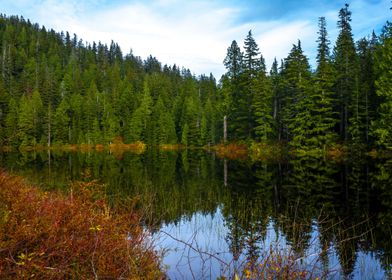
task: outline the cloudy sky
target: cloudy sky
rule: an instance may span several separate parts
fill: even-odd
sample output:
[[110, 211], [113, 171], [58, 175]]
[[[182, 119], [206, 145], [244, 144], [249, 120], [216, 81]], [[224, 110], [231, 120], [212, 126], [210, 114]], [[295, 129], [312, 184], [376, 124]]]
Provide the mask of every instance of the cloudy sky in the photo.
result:
[[[240, 1], [236, 0], [155, 0], [0, 0], [0, 13], [8, 15], [21, 15], [27, 19], [58, 31], [67, 31], [88, 42], [99, 41], [110, 44], [111, 39], [119, 44], [124, 54], [128, 54], [132, 48], [134, 54], [144, 59], [151, 54], [156, 57], [164, 64], [176, 64], [188, 68], [196, 75], [212, 72], [218, 79], [225, 70], [222, 63], [231, 40], [236, 40], [241, 47], [247, 32], [251, 29], [269, 68], [275, 56], [278, 60], [286, 57], [293, 44], [300, 38], [303, 48], [314, 66], [314, 62], [318, 25], [318, 17], [322, 16], [326, 17], [330, 39], [334, 43], [337, 35], [336, 25], [338, 12], [346, 1], [334, 0], [309, 0], [305, 1], [261, 0]], [[388, 19], [392, 19], [392, 13], [389, 9], [392, 5], [390, 0], [354, 0], [349, 2], [352, 13], [352, 26], [355, 40], [368, 35], [374, 30], [378, 33]]]

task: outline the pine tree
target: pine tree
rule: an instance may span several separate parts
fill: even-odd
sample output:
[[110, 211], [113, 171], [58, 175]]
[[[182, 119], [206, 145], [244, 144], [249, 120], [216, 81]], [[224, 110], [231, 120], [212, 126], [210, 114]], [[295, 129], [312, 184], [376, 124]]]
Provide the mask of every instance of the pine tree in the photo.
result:
[[374, 119], [376, 116], [376, 111], [379, 104], [379, 99], [376, 93], [375, 85], [374, 60], [374, 54], [377, 42], [376, 36], [373, 31], [371, 39], [369, 40], [365, 38], [360, 39], [357, 43], [357, 50], [359, 62], [360, 71], [359, 72], [359, 89], [360, 103], [361, 109], [359, 113], [361, 120], [360, 127], [365, 143], [369, 145], [372, 140], [369, 136], [370, 124], [370, 119]]
[[319, 20], [319, 37], [317, 41], [318, 43], [317, 66], [315, 81], [315, 91], [313, 96], [313, 106], [315, 110], [313, 116], [316, 120], [314, 130], [314, 145], [325, 148], [325, 146], [333, 144], [336, 140], [337, 136], [334, 131], [334, 128], [338, 121], [336, 117], [337, 117], [333, 109], [334, 103], [334, 94], [333, 89], [335, 73], [333, 67], [330, 57], [329, 43], [325, 18], [321, 17]]
[[63, 99], [55, 110], [53, 124], [53, 134], [54, 142], [57, 144], [62, 144], [69, 143], [69, 138], [68, 140], [69, 135], [70, 117], [69, 119], [70, 108], [68, 102], [64, 99]]
[[[261, 103], [269, 99], [262, 100], [266, 90], [263, 86], [261, 81], [265, 75], [265, 65], [264, 58], [260, 54], [258, 46], [250, 30], [244, 41], [244, 58], [243, 62], [244, 72], [242, 76], [243, 89], [241, 98], [245, 100], [241, 102], [245, 105], [243, 114], [246, 121], [244, 123], [245, 136], [249, 139], [254, 137], [255, 129], [255, 116], [260, 120], [268, 115], [262, 116], [266, 112], [261, 112]], [[261, 128], [259, 123], [258, 133], [266, 135], [268, 132], [261, 132], [265, 127]], [[253, 106], [256, 94], [258, 94], [258, 99], [256, 107]], [[253, 112], [256, 108], [259, 112]], [[259, 75], [259, 77], [255, 76]]]
[[130, 121], [129, 128], [129, 139], [126, 140], [130, 142], [141, 141], [146, 141], [147, 125], [149, 124], [150, 116], [152, 112], [152, 100], [148, 83], [145, 81], [144, 85], [143, 94], [140, 105], [133, 113]]
[[254, 76], [257, 71], [261, 70], [260, 67], [261, 67], [260, 62], [259, 56], [260, 54], [258, 46], [254, 38], [253, 39], [252, 31], [250, 30], [244, 42], [244, 51], [243, 66], [245, 71], [249, 72], [248, 75]]
[[177, 139], [176, 134], [174, 121], [170, 111], [168, 111], [161, 97], [159, 97], [152, 111], [151, 122], [150, 129], [151, 127], [152, 139], [147, 143], [155, 145], [169, 144], [173, 144], [177, 143]]
[[285, 81], [285, 86], [283, 100], [283, 123], [287, 139], [293, 147], [298, 147], [305, 146], [309, 139], [310, 130], [314, 125], [314, 120], [311, 111], [311, 106], [313, 106], [311, 96], [314, 90], [311, 81], [311, 77], [310, 66], [307, 58], [303, 53], [300, 40], [297, 45], [293, 45], [291, 52], [285, 60], [283, 72], [282, 74]]
[[103, 143], [109, 143], [113, 141], [119, 134], [120, 128], [120, 123], [117, 115], [111, 103], [105, 100], [104, 99], [103, 111], [102, 122], [103, 132], [102, 130]]
[[98, 143], [100, 138], [100, 132], [99, 130], [100, 126], [99, 121], [100, 113], [100, 104], [99, 93], [96, 85], [94, 81], [90, 84], [89, 90], [88, 89], [84, 98], [83, 119], [83, 124], [82, 129], [86, 137], [80, 142], [89, 144]]
[[359, 124], [359, 106], [358, 77], [358, 65], [350, 22], [351, 20], [351, 13], [348, 9], [349, 5], [347, 4], [340, 11], [338, 25], [340, 32], [338, 36], [334, 50], [334, 64], [336, 71], [335, 91], [337, 100], [337, 111], [340, 117], [339, 124], [339, 133], [342, 139], [346, 141], [350, 139], [349, 135], [353, 141], [358, 142], [360, 137]]
[[12, 146], [16, 146], [19, 144], [18, 137], [18, 127], [19, 111], [19, 107], [16, 100], [14, 98], [10, 98], [8, 105], [8, 112], [5, 119], [5, 130], [6, 134], [5, 136], [7, 145]]
[[[198, 99], [195, 95], [186, 97], [184, 104], [181, 120], [181, 126], [183, 129], [182, 138], [186, 140], [187, 145], [192, 146], [199, 146], [201, 143], [200, 135], [201, 115], [201, 107], [200, 103]], [[185, 127], [187, 128], [185, 131]], [[185, 144], [184, 142], [181, 143]]]
[[243, 55], [236, 41], [233, 41], [231, 45], [227, 50], [227, 54], [224, 62], [227, 72], [223, 78], [222, 85], [222, 91], [226, 92], [226, 100], [225, 113], [228, 117], [229, 121], [229, 137], [233, 139], [242, 139], [246, 133], [244, 126], [247, 116], [246, 100], [243, 96], [243, 91], [241, 83], [241, 76], [243, 72]]
[[273, 94], [271, 80], [267, 78], [265, 66], [264, 61], [262, 55], [260, 61], [260, 68], [252, 82], [252, 86], [251, 90], [253, 95], [252, 107], [253, 117], [255, 121], [255, 128], [254, 128], [257, 139], [264, 142], [271, 139], [272, 134], [274, 129], [273, 108]]
[[243, 55], [236, 41], [234, 40], [231, 44], [229, 48], [227, 49], [227, 53], [226, 57], [223, 62], [225, 67], [226, 67], [227, 71], [226, 75], [231, 79], [235, 81], [243, 71]]
[[373, 134], [376, 138], [376, 144], [380, 147], [388, 149], [392, 149], [392, 59], [391, 55], [392, 51], [392, 23], [387, 22], [380, 37], [380, 46], [377, 47], [375, 57], [376, 73], [378, 77], [375, 83], [376, 85], [376, 92], [381, 101], [378, 110], [379, 118], [372, 122], [372, 128]]
[[[269, 77], [271, 81], [272, 90], [273, 98], [273, 122], [275, 126], [274, 131], [276, 135], [276, 138], [279, 142], [282, 138], [283, 127], [282, 108], [283, 97], [282, 84], [283, 86], [281, 72], [278, 68], [278, 63], [275, 57], [271, 68]], [[284, 68], [282, 67], [281, 71]]]
[[1, 79], [0, 80], [0, 145], [4, 145], [6, 140], [6, 126], [5, 121], [7, 113], [8, 102], [9, 97], [4, 88]]
[[[205, 135], [205, 140], [202, 144], [215, 144], [218, 135], [217, 134], [219, 130], [217, 127], [217, 108], [214, 107], [212, 102], [210, 98], [208, 98], [204, 107], [203, 113], [203, 117], [205, 120], [205, 125], [203, 118], [202, 121], [201, 131], [202, 135]], [[205, 128], [206, 132], [202, 132]], [[203, 126], [206, 125], [206, 127]]]

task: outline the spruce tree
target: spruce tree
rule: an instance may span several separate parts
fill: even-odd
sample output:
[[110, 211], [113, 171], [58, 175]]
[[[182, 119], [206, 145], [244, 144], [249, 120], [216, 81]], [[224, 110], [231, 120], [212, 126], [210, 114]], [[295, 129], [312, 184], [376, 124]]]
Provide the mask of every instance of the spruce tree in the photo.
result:
[[129, 139], [126, 140], [130, 142], [141, 141], [145, 141], [147, 137], [146, 136], [147, 132], [148, 132], [147, 128], [149, 124], [150, 118], [152, 111], [152, 100], [150, 90], [147, 81], [145, 81], [144, 86], [142, 98], [139, 107], [133, 112], [131, 120], [128, 128], [129, 130]]
[[273, 97], [273, 113], [272, 113], [275, 127], [274, 128], [275, 137], [279, 142], [282, 138], [282, 132], [283, 128], [282, 119], [282, 77], [281, 73], [278, 68], [278, 63], [275, 57], [270, 71], [269, 79], [271, 80], [272, 91]]
[[392, 149], [392, 59], [391, 55], [392, 51], [392, 23], [387, 22], [380, 37], [380, 45], [377, 47], [375, 55], [375, 61], [377, 78], [375, 83], [376, 87], [376, 92], [380, 99], [380, 104], [378, 108], [378, 112], [379, 116], [378, 119], [372, 122], [372, 130], [373, 134], [376, 138], [376, 143], [380, 148]]
[[317, 41], [318, 43], [317, 66], [315, 81], [315, 89], [313, 97], [313, 106], [314, 110], [313, 115], [316, 120], [314, 130], [314, 145], [325, 148], [325, 147], [332, 144], [337, 140], [337, 136], [334, 130], [334, 128], [338, 121], [333, 107], [335, 103], [333, 89], [335, 73], [330, 56], [330, 50], [325, 18], [321, 17], [319, 20], [319, 37]]
[[223, 78], [222, 89], [223, 92], [227, 92], [227, 110], [226, 114], [228, 115], [229, 137], [237, 140], [245, 138], [247, 133], [246, 130], [246, 126], [248, 114], [247, 101], [244, 95], [242, 82], [243, 76], [243, 55], [236, 41], [233, 41], [227, 51], [227, 55], [224, 61], [224, 64], [227, 70], [225, 77]]
[[351, 20], [351, 13], [349, 10], [349, 5], [347, 4], [340, 10], [339, 15], [338, 27], [340, 31], [336, 43], [334, 50], [334, 66], [336, 70], [336, 74], [335, 89], [337, 101], [337, 112], [339, 115], [339, 125], [338, 132], [342, 140], [348, 141], [350, 139], [356, 142], [360, 141], [359, 136], [359, 106], [358, 77], [358, 62], [350, 24]]
[[258, 46], [254, 38], [253, 37], [251, 29], [244, 41], [244, 49], [243, 66], [245, 71], [250, 72], [248, 75], [255, 75], [255, 72], [259, 71], [261, 66], [259, 56], [260, 54]]
[[271, 139], [274, 128], [273, 109], [273, 93], [272, 89], [271, 80], [267, 78], [266, 73], [265, 65], [263, 57], [261, 55], [260, 62], [260, 66], [254, 79], [251, 86], [252, 86], [251, 90], [253, 95], [253, 99], [252, 106], [253, 117], [255, 121], [255, 125], [254, 129], [257, 140], [265, 142]]
[[360, 39], [357, 43], [357, 50], [359, 62], [360, 71], [359, 72], [359, 83], [360, 109], [359, 115], [361, 119], [360, 127], [364, 141], [367, 145], [371, 144], [372, 140], [369, 134], [370, 128], [370, 120], [376, 118], [376, 111], [379, 104], [379, 98], [376, 94], [375, 84], [374, 61], [374, 54], [377, 42], [376, 36], [373, 31], [372, 37], [369, 40], [365, 38]]
[[298, 148], [305, 145], [311, 141], [310, 136], [312, 134], [311, 129], [314, 125], [314, 120], [312, 114], [312, 96], [314, 89], [312, 85], [310, 66], [307, 58], [303, 53], [300, 40], [297, 45], [293, 45], [292, 49], [284, 63], [283, 75], [285, 86], [283, 100], [283, 123], [287, 139], [289, 140], [291, 145]]
[[19, 144], [18, 137], [19, 108], [18, 103], [15, 99], [11, 97], [8, 104], [8, 110], [7, 114], [5, 118], [5, 133], [6, 133], [5, 137], [5, 141], [8, 146], [16, 146]]
[[62, 144], [69, 143], [69, 132], [70, 120], [69, 116], [70, 110], [69, 104], [66, 99], [63, 99], [60, 103], [58, 107], [56, 109], [54, 115], [53, 128], [54, 142], [57, 144]]
[[226, 67], [227, 71], [226, 75], [231, 79], [234, 81], [237, 79], [242, 72], [243, 68], [243, 55], [236, 41], [234, 40], [231, 44], [229, 48], [227, 49], [227, 53], [226, 57], [223, 62], [225, 67]]

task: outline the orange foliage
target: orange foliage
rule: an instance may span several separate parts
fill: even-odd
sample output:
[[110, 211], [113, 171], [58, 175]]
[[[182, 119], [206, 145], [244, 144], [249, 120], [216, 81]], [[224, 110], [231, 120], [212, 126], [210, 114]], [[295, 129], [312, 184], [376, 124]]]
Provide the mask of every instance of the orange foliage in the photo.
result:
[[142, 142], [138, 141], [134, 143], [127, 144], [120, 142], [116, 142], [109, 145], [109, 148], [110, 152], [117, 154], [120, 153], [120, 154], [125, 151], [131, 151], [136, 153], [137, 154], [141, 154], [145, 152], [146, 146], [147, 145]]
[[80, 144], [79, 146], [79, 150], [82, 152], [88, 152], [93, 150], [93, 145], [89, 144]]
[[96, 151], [100, 152], [104, 151], [105, 147], [104, 145], [100, 144], [96, 144], [95, 149]]
[[328, 150], [327, 151], [327, 156], [331, 159], [337, 161], [341, 161], [345, 159], [347, 155], [347, 149], [343, 146], [335, 146], [337, 147], [333, 147]]
[[93, 195], [101, 187], [95, 182], [79, 182], [72, 184], [72, 189], [69, 195], [65, 196], [58, 193], [48, 193], [27, 185], [20, 178], [12, 176], [0, 171], [0, 279], [96, 279], [101, 278], [120, 279], [155, 279], [164, 278], [159, 268], [159, 259], [147, 239], [148, 235], [140, 225], [140, 218], [134, 211], [130, 213], [113, 213], [109, 208], [105, 199], [94, 200]]
[[212, 150], [214, 150], [218, 156], [222, 158], [235, 159], [246, 159], [248, 155], [248, 152], [247, 147], [245, 144], [241, 144], [231, 143], [226, 145], [222, 144], [216, 145], [212, 147]]

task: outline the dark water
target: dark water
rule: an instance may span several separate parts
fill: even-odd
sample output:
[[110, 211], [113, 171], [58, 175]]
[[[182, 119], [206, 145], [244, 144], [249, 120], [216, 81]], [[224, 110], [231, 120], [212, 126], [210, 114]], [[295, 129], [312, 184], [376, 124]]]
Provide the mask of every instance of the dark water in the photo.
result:
[[156, 246], [164, 251], [164, 264], [170, 279], [215, 279], [221, 275], [229, 275], [241, 270], [244, 264], [252, 260], [262, 260], [272, 248], [276, 251], [293, 253], [299, 265], [312, 273], [311, 278], [324, 275], [328, 271], [328, 279], [352, 278], [357, 279], [386, 279], [392, 277], [392, 160], [376, 161], [363, 158], [356, 158], [340, 164], [322, 159], [308, 158], [295, 159], [288, 162], [254, 163], [246, 161], [224, 160], [207, 153], [190, 151], [181, 153], [148, 151], [142, 155], [127, 153], [115, 155], [104, 153], [74, 153], [52, 154], [28, 154], [12, 153], [0, 154], [1, 166], [45, 187], [67, 190], [70, 180], [77, 180], [88, 174], [106, 184], [109, 197], [114, 205], [119, 205], [138, 195], [141, 208], [148, 206], [145, 224], [154, 225], [155, 232], [153, 236]]

